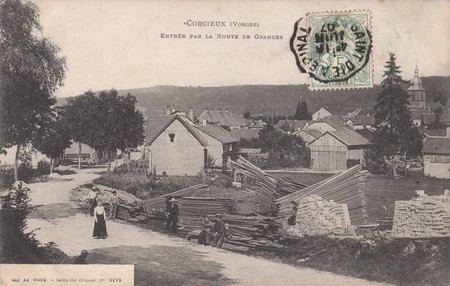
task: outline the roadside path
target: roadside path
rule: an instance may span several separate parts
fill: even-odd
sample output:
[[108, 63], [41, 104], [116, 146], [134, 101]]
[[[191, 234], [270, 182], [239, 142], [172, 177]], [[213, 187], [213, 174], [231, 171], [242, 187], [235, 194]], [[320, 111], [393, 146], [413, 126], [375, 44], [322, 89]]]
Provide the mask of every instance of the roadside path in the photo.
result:
[[[109, 238], [104, 240], [96, 240], [92, 238], [93, 218], [77, 211], [75, 205], [70, 202], [70, 190], [80, 185], [91, 182], [100, 175], [94, 173], [102, 170], [96, 169], [85, 169], [74, 175], [64, 176], [73, 180], [30, 184], [31, 191], [30, 196], [33, 204], [44, 204], [44, 208], [54, 209], [55, 213], [47, 211], [47, 217], [28, 218], [28, 224], [30, 229], [40, 228], [35, 231], [38, 240], [43, 243], [54, 241], [62, 251], [71, 256], [78, 255], [83, 248], [90, 252], [87, 260], [91, 264], [135, 264], [135, 285], [295, 285], [387, 285], [305, 268], [299, 268], [258, 258], [235, 253], [220, 249], [198, 245], [184, 240], [141, 228], [121, 221], [107, 221]], [[76, 211], [61, 210], [61, 206], [68, 208], [73, 207]]]

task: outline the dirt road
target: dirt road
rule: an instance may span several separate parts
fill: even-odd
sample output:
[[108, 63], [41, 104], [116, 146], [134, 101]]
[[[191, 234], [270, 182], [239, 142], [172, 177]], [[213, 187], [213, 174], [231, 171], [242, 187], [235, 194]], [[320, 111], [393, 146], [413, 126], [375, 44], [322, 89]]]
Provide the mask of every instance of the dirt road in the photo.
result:
[[175, 237], [170, 237], [153, 231], [141, 229], [135, 226], [119, 221], [107, 221], [108, 232], [110, 236], [104, 240], [97, 240], [92, 238], [93, 218], [82, 213], [70, 201], [70, 190], [80, 185], [90, 182], [98, 176], [98, 169], [90, 170], [80, 170], [76, 175], [64, 176], [72, 179], [69, 181], [51, 182], [28, 185], [33, 190], [30, 194], [33, 204], [44, 204], [43, 208], [28, 219], [29, 229], [40, 228], [36, 231], [37, 239], [43, 243], [54, 241], [62, 251], [71, 256], [78, 255], [82, 249], [87, 249], [90, 253], [87, 261], [91, 264], [135, 264], [135, 285], [387, 285], [309, 269], [299, 268], [210, 247], [197, 245]]

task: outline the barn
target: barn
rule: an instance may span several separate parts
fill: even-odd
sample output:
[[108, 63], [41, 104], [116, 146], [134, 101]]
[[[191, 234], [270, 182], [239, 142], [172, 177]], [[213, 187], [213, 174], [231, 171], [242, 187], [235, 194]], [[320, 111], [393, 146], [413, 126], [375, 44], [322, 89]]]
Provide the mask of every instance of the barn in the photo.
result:
[[422, 151], [424, 166], [424, 175], [439, 178], [443, 178], [450, 179], [450, 137], [436, 137], [428, 136], [424, 139]]
[[364, 165], [364, 153], [370, 143], [366, 138], [354, 131], [346, 128], [339, 128], [339, 130], [335, 130], [327, 131], [309, 143], [309, 147], [311, 151], [311, 169], [330, 170], [345, 170], [355, 165], [360, 164]]

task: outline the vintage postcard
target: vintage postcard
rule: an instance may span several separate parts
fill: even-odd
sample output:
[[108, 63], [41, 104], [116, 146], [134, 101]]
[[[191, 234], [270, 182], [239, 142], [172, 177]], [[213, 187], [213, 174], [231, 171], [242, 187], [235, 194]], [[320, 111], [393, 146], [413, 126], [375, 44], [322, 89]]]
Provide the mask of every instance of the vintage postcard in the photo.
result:
[[450, 20], [450, 1], [339, 1], [323, 0], [249, 1], [0, 0], [0, 285], [34, 286], [39, 285], [394, 285], [450, 285]]

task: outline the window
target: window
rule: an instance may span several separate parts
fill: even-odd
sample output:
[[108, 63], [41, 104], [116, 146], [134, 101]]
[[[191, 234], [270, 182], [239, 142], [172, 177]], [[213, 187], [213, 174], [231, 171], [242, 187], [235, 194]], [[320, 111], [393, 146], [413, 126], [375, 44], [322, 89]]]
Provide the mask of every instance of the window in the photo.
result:
[[175, 135], [176, 134], [172, 133], [167, 134], [169, 135], [169, 138], [170, 142], [174, 142], [175, 136]]

